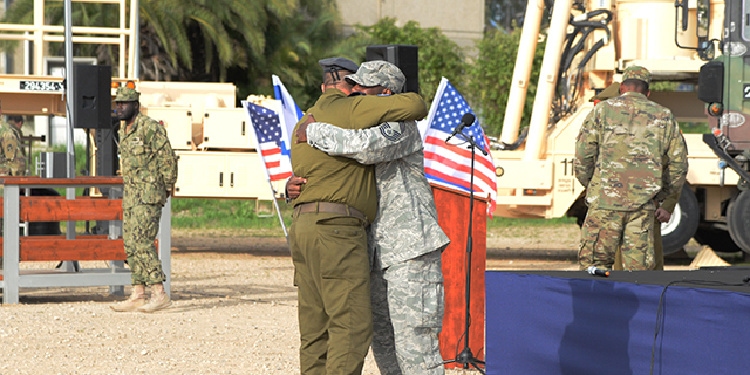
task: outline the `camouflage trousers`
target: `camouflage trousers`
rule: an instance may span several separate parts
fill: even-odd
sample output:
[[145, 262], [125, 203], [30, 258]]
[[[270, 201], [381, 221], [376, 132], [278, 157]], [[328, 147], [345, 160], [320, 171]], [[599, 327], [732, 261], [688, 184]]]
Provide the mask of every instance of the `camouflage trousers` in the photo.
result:
[[592, 265], [613, 270], [617, 251], [619, 250], [623, 270], [652, 270], [655, 264], [654, 253], [654, 210], [644, 209], [633, 211], [619, 211], [595, 209], [589, 209], [582, 230], [578, 256], [581, 269], [585, 269]]
[[385, 270], [378, 269], [371, 272], [371, 294], [373, 314], [374, 335], [372, 344], [373, 354], [382, 375], [444, 375], [443, 361], [439, 350], [438, 335], [442, 328], [444, 301], [443, 278], [441, 266], [441, 251], [437, 250], [411, 260], [391, 266]]
[[155, 240], [158, 233], [159, 223], [161, 217], [162, 207], [158, 205], [140, 204], [127, 208], [123, 207], [123, 234], [124, 246], [129, 266], [131, 270], [132, 285], [150, 285], [162, 283], [166, 280], [161, 261], [158, 257], [155, 244]]
[[[654, 231], [653, 235], [654, 241], [654, 266], [653, 270], [664, 270], [664, 262], [663, 245], [661, 235], [661, 222], [655, 219], [654, 222]], [[615, 262], [613, 266], [613, 270], [623, 270], [622, 265], [622, 257], [620, 251], [616, 252]]]

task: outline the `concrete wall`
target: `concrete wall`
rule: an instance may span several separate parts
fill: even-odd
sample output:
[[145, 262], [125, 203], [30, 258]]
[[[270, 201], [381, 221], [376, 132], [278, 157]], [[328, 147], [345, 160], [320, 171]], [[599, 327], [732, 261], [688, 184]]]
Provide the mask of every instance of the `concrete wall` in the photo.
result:
[[401, 26], [411, 20], [418, 22], [423, 28], [434, 27], [440, 28], [447, 37], [454, 41], [470, 55], [476, 55], [476, 42], [482, 39], [485, 23], [485, 0], [464, 0], [460, 1], [450, 0], [338, 0], [338, 6], [345, 32], [351, 32], [355, 24], [370, 25], [377, 23], [381, 18], [393, 18], [397, 20], [396, 25]]

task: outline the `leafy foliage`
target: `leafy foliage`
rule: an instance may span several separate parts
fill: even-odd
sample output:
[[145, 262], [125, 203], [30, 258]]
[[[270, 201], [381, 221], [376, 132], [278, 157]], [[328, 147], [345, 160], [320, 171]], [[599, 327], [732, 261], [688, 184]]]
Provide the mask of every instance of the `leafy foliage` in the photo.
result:
[[301, 0], [292, 13], [283, 17], [276, 14], [270, 15], [264, 33], [266, 45], [261, 55], [254, 56], [247, 68], [232, 70], [234, 81], [241, 93], [270, 95], [274, 92], [271, 80], [272, 73], [278, 75], [298, 104], [303, 109], [309, 108], [320, 95], [321, 71], [317, 60], [332, 56], [327, 53], [340, 38], [337, 32], [338, 26], [338, 13], [335, 6], [335, 0]]
[[[169, 0], [145, 0], [140, 2], [141, 26], [143, 41], [141, 65], [145, 75], [151, 79], [164, 80], [175, 78], [182, 80], [198, 80], [226, 81], [229, 68], [246, 69], [266, 53], [266, 31], [274, 18], [289, 18], [296, 9], [297, 2], [293, 0], [272, 0], [245, 2], [230, 0], [197, 1]], [[162, 77], [160, 71], [167, 76]]]
[[[469, 70], [470, 81], [468, 93], [474, 104], [486, 133], [490, 135], [499, 135], [502, 129], [504, 115], [510, 91], [513, 69], [515, 65], [521, 30], [516, 28], [511, 34], [498, 31], [488, 33], [479, 44], [479, 56]], [[531, 114], [531, 104], [537, 90], [537, 81], [544, 49], [544, 43], [538, 43], [534, 58], [531, 77], [528, 82], [522, 125], [528, 125]]]
[[[264, 0], [248, 2], [229, 0], [140, 0], [139, 5], [141, 25], [140, 78], [146, 80], [217, 81], [231, 80], [238, 88], [239, 99], [250, 94], [272, 95], [271, 74], [278, 75], [302, 109], [310, 108], [319, 95], [320, 71], [318, 59], [339, 55], [359, 62], [366, 58], [366, 46], [376, 44], [395, 44], [416, 45], [419, 49], [419, 88], [427, 102], [431, 102], [442, 77], [449, 79], [464, 95], [481, 117], [489, 135], [500, 133], [520, 30], [507, 34], [501, 31], [491, 32], [479, 44], [479, 57], [473, 62], [467, 61], [461, 49], [438, 28], [421, 28], [418, 22], [410, 21], [399, 28], [395, 19], [386, 18], [371, 26], [357, 26], [353, 34], [344, 38], [339, 32], [339, 18], [335, 0]], [[119, 25], [117, 5], [111, 4], [73, 3], [73, 25]], [[32, 24], [33, 18], [33, 0], [15, 0], [1, 22]], [[109, 46], [75, 45], [76, 56], [97, 56], [100, 64], [114, 65], [118, 52]], [[62, 2], [48, 1], [45, 10], [46, 24], [62, 25]], [[537, 86], [532, 78], [527, 96], [533, 97]], [[0, 47], [10, 49], [15, 42], [0, 42]], [[62, 43], [57, 43], [56, 49], [62, 54]], [[536, 62], [534, 72], [539, 70]]]
[[[119, 24], [119, 13], [115, 4], [85, 4], [76, 2], [71, 4], [71, 17], [73, 25], [100, 26], [110, 26]], [[34, 0], [15, 0], [5, 13], [0, 22], [27, 25], [32, 25], [34, 21]], [[47, 1], [44, 13], [45, 25], [64, 26], [63, 8], [65, 3], [56, 1]], [[74, 53], [78, 55], [91, 56], [101, 53], [110, 47], [103, 45], [80, 44], [82, 45], [74, 45]], [[59, 42], [49, 42], [50, 55], [64, 55], [64, 44]], [[12, 53], [21, 43], [17, 41], [3, 40], [0, 44], [0, 49]]]
[[357, 31], [339, 46], [339, 51], [355, 51], [341, 56], [353, 56], [355, 61], [364, 61], [366, 56], [366, 45], [392, 44], [413, 45], [418, 46], [419, 84], [421, 93], [428, 102], [432, 100], [443, 75], [448, 79], [461, 91], [464, 85], [466, 65], [463, 53], [456, 43], [449, 39], [437, 28], [421, 28], [417, 21], [409, 21], [402, 27], [396, 27], [396, 19], [386, 18], [371, 26], [357, 26]]

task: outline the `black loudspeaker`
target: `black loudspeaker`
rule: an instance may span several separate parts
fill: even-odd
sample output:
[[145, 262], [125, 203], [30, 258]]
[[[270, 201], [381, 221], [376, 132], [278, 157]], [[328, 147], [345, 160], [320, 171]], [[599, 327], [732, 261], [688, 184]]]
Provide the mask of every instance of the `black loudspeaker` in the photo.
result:
[[724, 64], [719, 61], [712, 61], [703, 65], [700, 69], [698, 81], [698, 91], [697, 96], [699, 100], [708, 103], [722, 103], [723, 99], [724, 69]]
[[94, 132], [94, 139], [97, 151], [95, 155], [96, 165], [96, 176], [116, 176], [119, 165], [119, 161], [117, 153], [118, 131], [119, 126], [115, 124], [106, 129], [102, 129]]
[[406, 80], [403, 91], [419, 93], [418, 68], [418, 50], [417, 46], [411, 45], [373, 45], [366, 48], [366, 60], [384, 60], [390, 62], [399, 67], [405, 76]]
[[108, 129], [112, 126], [112, 112], [111, 79], [112, 71], [110, 66], [86, 65], [75, 65], [74, 85], [72, 89], [74, 97], [74, 104], [75, 118], [74, 128], [85, 128]]

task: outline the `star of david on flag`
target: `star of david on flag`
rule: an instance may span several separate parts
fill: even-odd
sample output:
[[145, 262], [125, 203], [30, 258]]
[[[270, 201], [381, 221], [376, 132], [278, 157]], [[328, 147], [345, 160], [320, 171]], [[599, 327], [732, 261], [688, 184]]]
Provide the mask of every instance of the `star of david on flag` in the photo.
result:
[[282, 154], [287, 156], [287, 158], [291, 159], [291, 135], [296, 124], [302, 116], [302, 112], [277, 75], [272, 75], [272, 80], [274, 87], [274, 99], [281, 101], [281, 110], [278, 114], [281, 127], [281, 142], [280, 147]]

